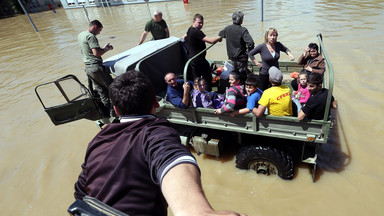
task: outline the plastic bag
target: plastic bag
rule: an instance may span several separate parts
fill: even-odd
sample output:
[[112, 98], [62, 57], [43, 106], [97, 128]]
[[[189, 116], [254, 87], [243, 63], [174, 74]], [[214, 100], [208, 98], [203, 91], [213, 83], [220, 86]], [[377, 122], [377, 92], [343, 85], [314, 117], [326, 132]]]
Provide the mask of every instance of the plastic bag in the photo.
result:
[[220, 74], [221, 79], [226, 80], [229, 78], [229, 73], [233, 70], [233, 66], [229, 63], [226, 61], [225, 60], [224, 65], [221, 75]]

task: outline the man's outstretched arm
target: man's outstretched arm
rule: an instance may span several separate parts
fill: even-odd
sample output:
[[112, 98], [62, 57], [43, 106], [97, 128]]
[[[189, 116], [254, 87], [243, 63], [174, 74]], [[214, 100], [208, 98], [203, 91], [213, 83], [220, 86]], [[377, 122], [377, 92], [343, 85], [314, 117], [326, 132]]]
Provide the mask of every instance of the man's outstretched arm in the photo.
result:
[[140, 39], [140, 40], [138, 44], [139, 45], [141, 45], [143, 43], [147, 36], [149, 32], [145, 31], [144, 31], [141, 36]]
[[253, 108], [252, 113], [258, 117], [261, 117], [264, 113], [266, 109], [267, 108], [259, 104], [258, 108]]
[[214, 38], [210, 38], [206, 36], [207, 37], [205, 37], [202, 39], [203, 41], [208, 43], [213, 44], [217, 42], [221, 42], [222, 41], [222, 37], [219, 36]]
[[300, 121], [305, 120], [303, 119], [307, 116], [306, 115], [301, 109], [298, 114], [298, 120]]
[[162, 181], [161, 189], [164, 196], [174, 216], [214, 216], [218, 215], [225, 216], [246, 216], [245, 214], [241, 214], [231, 211], [215, 211], [211, 206], [205, 196], [201, 185], [200, 174], [196, 166], [192, 164], [187, 163], [183, 163], [176, 166], [171, 169], [164, 177]]

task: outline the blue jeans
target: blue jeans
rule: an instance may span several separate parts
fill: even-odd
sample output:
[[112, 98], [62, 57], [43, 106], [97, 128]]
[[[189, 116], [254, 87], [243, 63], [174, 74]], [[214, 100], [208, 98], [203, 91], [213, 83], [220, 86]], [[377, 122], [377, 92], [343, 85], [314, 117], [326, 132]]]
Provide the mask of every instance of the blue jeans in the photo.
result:
[[[297, 116], [302, 107], [301, 102], [300, 104], [299, 100], [295, 99], [292, 99], [292, 100], [293, 116]], [[296, 110], [296, 114], [295, 112]]]

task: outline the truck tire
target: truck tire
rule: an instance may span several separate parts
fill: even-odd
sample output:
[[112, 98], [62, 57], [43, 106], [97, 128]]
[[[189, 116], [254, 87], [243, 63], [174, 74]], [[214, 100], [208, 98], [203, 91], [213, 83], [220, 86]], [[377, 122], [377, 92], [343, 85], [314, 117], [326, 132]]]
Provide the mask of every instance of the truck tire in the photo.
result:
[[259, 174], [263, 174], [267, 175], [274, 174], [280, 176], [281, 178], [291, 180], [293, 177], [294, 171], [294, 167], [292, 157], [288, 154], [282, 151], [272, 147], [261, 146], [257, 145], [248, 145], [240, 149], [236, 157], [236, 167], [242, 169], [251, 169], [255, 170]]

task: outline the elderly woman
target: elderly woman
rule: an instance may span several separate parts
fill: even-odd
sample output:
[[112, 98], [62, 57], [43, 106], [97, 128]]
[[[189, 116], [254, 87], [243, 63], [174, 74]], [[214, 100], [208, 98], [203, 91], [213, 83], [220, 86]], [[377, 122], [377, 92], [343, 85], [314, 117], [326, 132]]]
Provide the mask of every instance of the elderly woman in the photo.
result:
[[[279, 68], [279, 64], [278, 61], [280, 57], [280, 51], [285, 52], [289, 57], [292, 62], [296, 58], [291, 54], [290, 50], [281, 43], [277, 41], [278, 33], [275, 28], [269, 28], [265, 34], [265, 43], [260, 44], [255, 48], [248, 53], [249, 58], [260, 68], [259, 74], [260, 78], [260, 89], [264, 91], [266, 89], [270, 86], [269, 79], [268, 69], [273, 66]], [[261, 58], [261, 63], [256, 60], [254, 56], [256, 54], [260, 54]]]
[[[325, 68], [325, 63], [324, 58], [320, 55], [319, 54], [318, 49], [319, 49], [317, 44], [315, 43], [310, 43], [301, 56], [299, 57], [298, 62], [299, 65], [303, 65], [303, 68], [302, 73], [303, 71], [307, 72], [308, 76], [313, 73], [318, 73], [322, 75], [324, 74]], [[297, 90], [298, 86], [298, 82], [295, 78], [291, 83], [292, 86], [294, 90]]]

